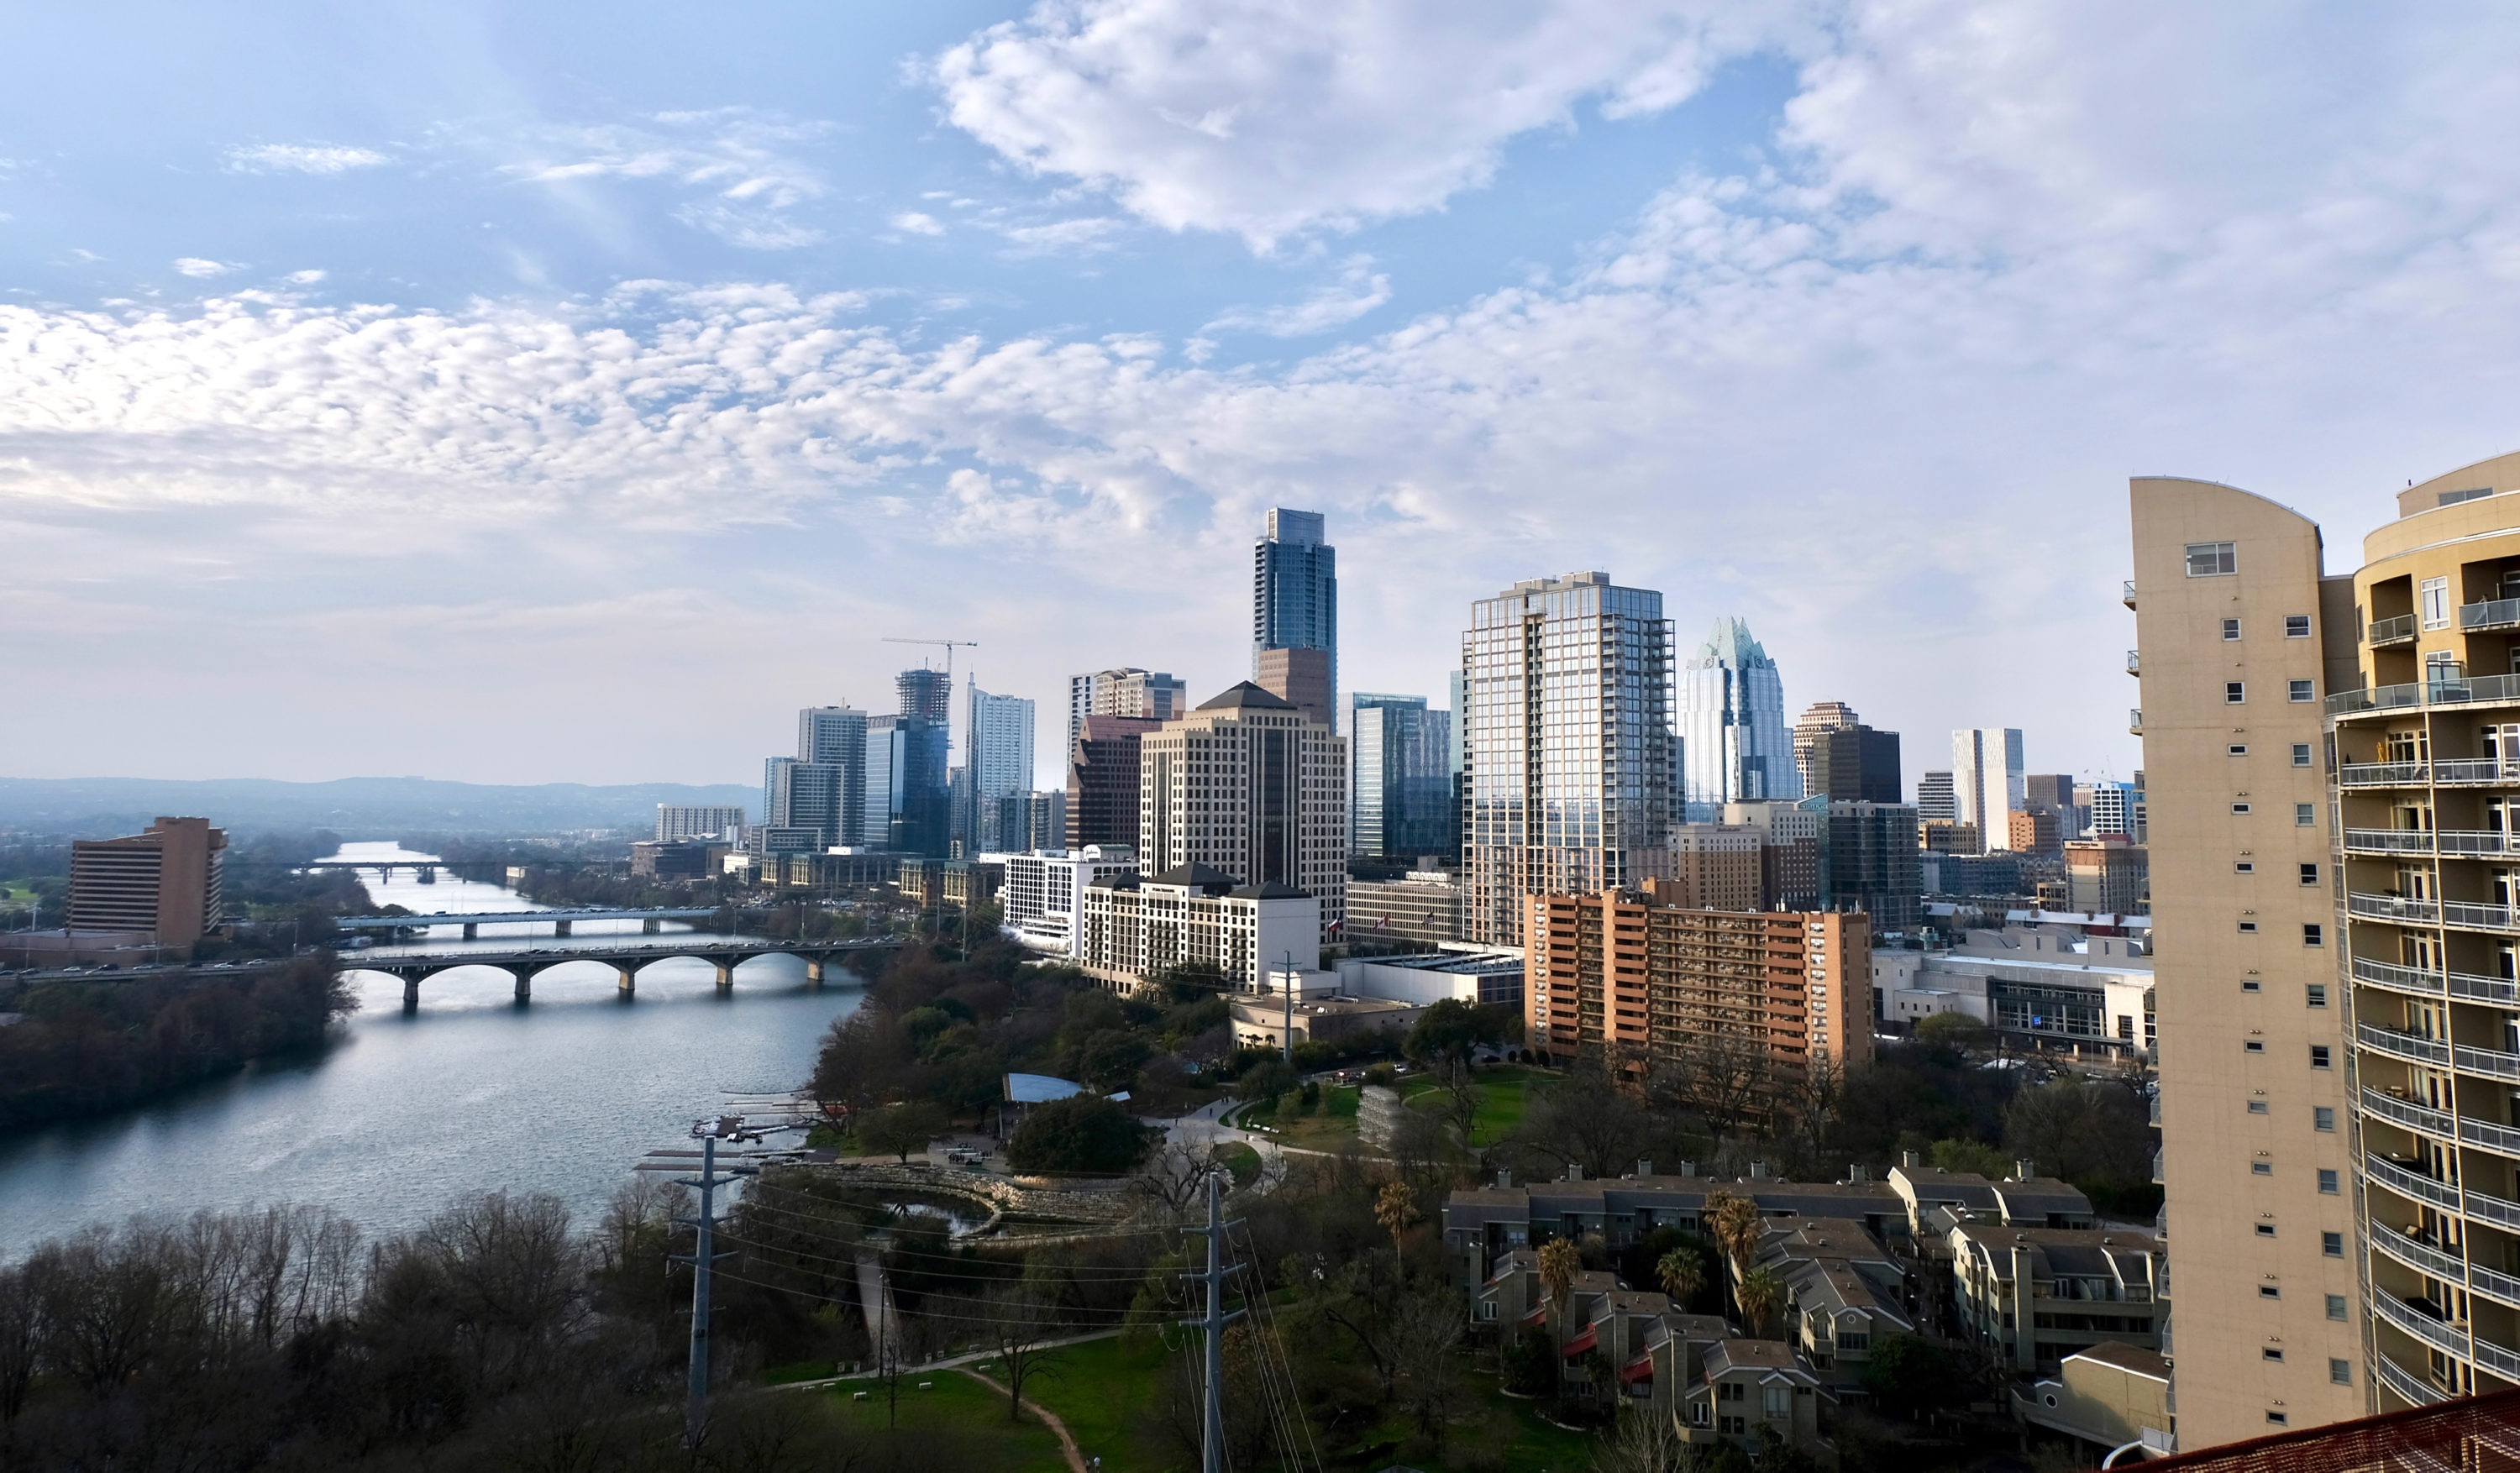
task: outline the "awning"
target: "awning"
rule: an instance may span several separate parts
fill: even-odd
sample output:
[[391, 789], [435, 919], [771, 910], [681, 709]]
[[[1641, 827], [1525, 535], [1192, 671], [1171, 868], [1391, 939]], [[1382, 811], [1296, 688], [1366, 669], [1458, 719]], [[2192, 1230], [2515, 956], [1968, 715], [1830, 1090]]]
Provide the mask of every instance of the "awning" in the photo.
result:
[[1545, 1323], [1548, 1307], [1544, 1304], [1534, 1308], [1520, 1321], [1521, 1325], [1537, 1327]]
[[1621, 1369], [1619, 1376], [1620, 1382], [1629, 1384], [1652, 1379], [1654, 1374], [1651, 1356], [1648, 1352]]
[[1565, 1345], [1562, 1354], [1570, 1359], [1590, 1352], [1597, 1348], [1598, 1341], [1597, 1325], [1588, 1324], [1582, 1332]]

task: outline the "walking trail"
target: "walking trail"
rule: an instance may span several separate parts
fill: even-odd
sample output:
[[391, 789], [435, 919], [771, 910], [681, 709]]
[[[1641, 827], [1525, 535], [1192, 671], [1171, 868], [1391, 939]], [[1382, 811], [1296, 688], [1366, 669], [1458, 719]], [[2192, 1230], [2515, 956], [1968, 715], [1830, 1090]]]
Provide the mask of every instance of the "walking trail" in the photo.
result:
[[[1074, 1438], [1062, 1420], [1035, 1402], [1025, 1398], [1018, 1406], [1035, 1415], [1057, 1435], [1067, 1462], [1074, 1473], [1089, 1473], [1088, 1465]], [[968, 1366], [955, 1367], [963, 1374], [979, 1382], [1001, 1396], [1010, 1395], [1008, 1387], [991, 1377]]]

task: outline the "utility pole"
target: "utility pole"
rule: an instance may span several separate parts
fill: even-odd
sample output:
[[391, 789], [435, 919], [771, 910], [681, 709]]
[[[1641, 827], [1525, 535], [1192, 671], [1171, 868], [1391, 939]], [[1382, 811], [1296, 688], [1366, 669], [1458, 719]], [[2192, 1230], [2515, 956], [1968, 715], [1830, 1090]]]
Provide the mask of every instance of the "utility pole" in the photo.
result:
[[1294, 1043], [1292, 1026], [1295, 975], [1290, 949], [1284, 953], [1285, 960], [1285, 969], [1283, 973], [1285, 998], [1284, 1006], [1284, 1019], [1282, 1043], [1285, 1061], [1292, 1067], [1294, 1063]]
[[1206, 1289], [1205, 1314], [1198, 1319], [1182, 1322], [1205, 1331], [1204, 1407], [1201, 1444], [1202, 1454], [1201, 1473], [1226, 1473], [1221, 1393], [1222, 1367], [1222, 1336], [1225, 1326], [1245, 1312], [1238, 1310], [1229, 1314], [1222, 1311], [1222, 1291], [1226, 1275], [1240, 1272], [1241, 1265], [1226, 1266], [1221, 1264], [1222, 1247], [1229, 1225], [1223, 1221], [1219, 1174], [1211, 1170], [1207, 1177], [1206, 1227], [1183, 1228], [1186, 1234], [1202, 1235], [1207, 1239], [1207, 1268], [1202, 1273], [1186, 1273], [1181, 1276], [1202, 1282]]
[[698, 1231], [695, 1252], [689, 1259], [676, 1258], [696, 1267], [690, 1330], [685, 1441], [687, 1447], [698, 1447], [706, 1427], [706, 1406], [710, 1361], [710, 1294], [713, 1264], [720, 1255], [713, 1252], [714, 1189], [737, 1179], [717, 1175], [715, 1154], [718, 1137], [714, 1128], [704, 1127], [694, 1132], [702, 1136], [702, 1172], [698, 1180], [680, 1179], [681, 1184], [698, 1188], [700, 1195], [699, 1215], [692, 1222]]

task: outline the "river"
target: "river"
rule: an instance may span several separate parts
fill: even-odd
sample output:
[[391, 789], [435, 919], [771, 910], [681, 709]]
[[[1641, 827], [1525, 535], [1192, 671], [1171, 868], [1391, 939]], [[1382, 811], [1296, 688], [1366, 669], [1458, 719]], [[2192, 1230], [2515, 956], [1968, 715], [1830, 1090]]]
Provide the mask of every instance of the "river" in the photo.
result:
[[[858, 1006], [860, 986], [835, 964], [829, 989], [808, 993], [800, 960], [770, 956], [741, 965], [731, 996], [718, 996], [708, 962], [671, 958], [641, 971], [634, 1000], [620, 1000], [608, 964], [564, 964], [535, 977], [530, 1005], [517, 1005], [510, 974], [486, 968], [441, 973], [423, 982], [418, 1012], [404, 1013], [400, 982], [377, 972], [351, 972], [362, 1004], [334, 1045], [313, 1057], [256, 1066], [171, 1098], [94, 1120], [36, 1130], [0, 1145], [0, 1261], [95, 1220], [289, 1201], [330, 1206], [375, 1235], [409, 1229], [459, 1194], [487, 1187], [557, 1194], [589, 1226], [648, 1149], [683, 1144], [692, 1120], [718, 1113], [730, 1094], [788, 1090], [804, 1082], [828, 1025]], [[502, 886], [439, 878], [428, 886], [404, 870], [387, 882], [363, 874], [372, 903], [430, 913], [536, 910]], [[430, 859], [387, 844], [344, 844], [338, 858]], [[482, 926], [479, 947], [500, 948], [529, 927]], [[623, 923], [579, 923], [576, 941], [638, 927]], [[429, 947], [461, 945], [458, 929], [436, 928]], [[537, 946], [567, 947], [544, 932]]]

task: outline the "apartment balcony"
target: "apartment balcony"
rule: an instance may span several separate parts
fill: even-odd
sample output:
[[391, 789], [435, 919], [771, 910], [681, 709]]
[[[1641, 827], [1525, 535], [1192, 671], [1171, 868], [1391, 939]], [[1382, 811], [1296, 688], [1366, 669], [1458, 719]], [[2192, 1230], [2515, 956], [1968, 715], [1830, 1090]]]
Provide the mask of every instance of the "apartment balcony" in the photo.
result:
[[2417, 638], [2419, 631], [2418, 621], [2413, 614], [2370, 621], [2366, 628], [2364, 641], [2369, 647], [2379, 648], [2411, 643]]
[[2366, 1086], [2362, 1093], [2362, 1106], [2366, 1114], [2445, 1141], [2458, 1138], [2456, 1125], [2451, 1114], [2430, 1108]]
[[2356, 980], [2398, 992], [2428, 996], [2442, 996], [2448, 991], [2445, 973], [2357, 957], [2352, 960], [2351, 974]]
[[2324, 703], [2327, 715], [2345, 717], [2420, 706], [2423, 702], [2423, 688], [2416, 684], [2405, 684], [2337, 692], [2327, 697]]
[[2520, 1204], [2474, 1190], [2467, 1190], [2460, 1210], [2464, 1217], [2511, 1231], [2520, 1231]]
[[2130, 735], [2142, 736], [2143, 732], [2142, 712], [2140, 708], [2131, 708], [2129, 712], [2128, 729]]
[[2483, 785], [2508, 783], [2520, 781], [2520, 764], [2502, 763], [2493, 759], [2451, 759], [2433, 763], [2433, 781], [2440, 785]]
[[2457, 1071], [2507, 1081], [2520, 1082], [2520, 1054], [2466, 1046], [2454, 1046], [2452, 1049], [2452, 1065]]
[[2348, 853], [2391, 855], [2408, 854], [2427, 855], [2435, 852], [2436, 836], [2433, 830], [2348, 828], [2344, 834], [2343, 846]]
[[2415, 1406], [2429, 1406], [2448, 1400], [2448, 1394], [2433, 1386], [2429, 1382], [2399, 1365], [2387, 1356], [2375, 1353], [2375, 1360], [2379, 1378], [2392, 1392]]
[[2447, 975], [2446, 993], [2452, 998], [2520, 1007], [2520, 983], [2512, 979], [2452, 972]]
[[2135, 582], [2131, 578], [2123, 581], [2122, 594], [2122, 601], [2125, 606], [2132, 610], [2137, 608], [2137, 594]]
[[2350, 892], [2348, 896], [2348, 914], [2358, 917], [2377, 920], [2407, 922], [2431, 925], [2441, 923], [2442, 906], [2434, 901], [2408, 899], [2397, 896]]
[[2505, 599], [2461, 605], [2457, 611], [2459, 628], [2464, 633], [2520, 628], [2520, 599]]
[[2446, 902], [2439, 907], [2444, 924], [2460, 928], [2505, 933], [2520, 932], [2520, 919], [2516, 919], [2513, 907], [2462, 902]]
[[2520, 676], [2506, 674], [2448, 680], [2429, 684], [2424, 688], [2424, 702], [2430, 706], [2448, 706], [2473, 704], [2499, 704], [2520, 701]]
[[2467, 1266], [2461, 1258], [2406, 1232], [2402, 1232], [2375, 1219], [2369, 1225], [2372, 1245], [2397, 1261], [2421, 1272], [2455, 1283], [2464, 1282], [2467, 1276]]
[[2131, 676], [2139, 676], [2139, 649], [2128, 649], [2126, 656], [2126, 672]]
[[2470, 1359], [2472, 1342], [2465, 1323], [2446, 1320], [2435, 1306], [2407, 1301], [2375, 1285], [2370, 1296], [2372, 1306], [2383, 1319], [2435, 1349], [2461, 1359]]
[[2520, 1131], [2489, 1122], [2464, 1120], [2459, 1121], [2458, 1140], [2507, 1156], [2520, 1157]]
[[2461, 1193], [2455, 1184], [2438, 1181], [2383, 1156], [2366, 1154], [2363, 1163], [2366, 1178], [2407, 1197], [2454, 1213], [2462, 1212]]
[[2452, 1048], [2445, 1042], [2398, 1030], [2386, 1029], [2370, 1023], [2358, 1023], [2357, 1040], [2362, 1048], [2406, 1061], [2437, 1068], [2450, 1067]]
[[2422, 762], [2397, 762], [2393, 763], [2344, 764], [2339, 767], [2338, 783], [2346, 788], [2422, 786], [2429, 782], [2429, 764]]
[[2481, 857], [2520, 855], [2520, 835], [2498, 831], [2442, 830], [2436, 835], [2438, 852], [2445, 857]]

